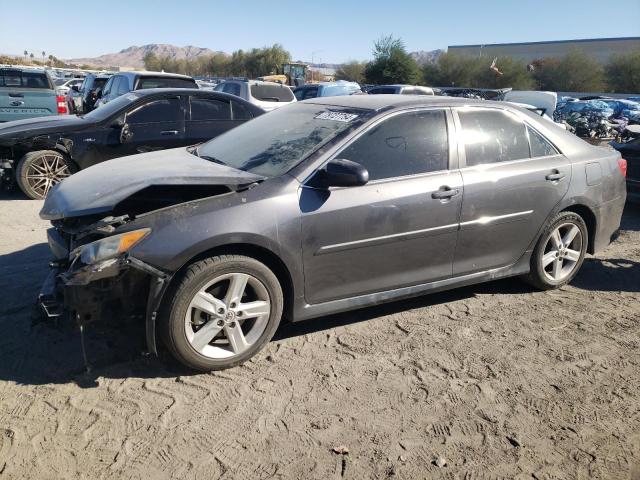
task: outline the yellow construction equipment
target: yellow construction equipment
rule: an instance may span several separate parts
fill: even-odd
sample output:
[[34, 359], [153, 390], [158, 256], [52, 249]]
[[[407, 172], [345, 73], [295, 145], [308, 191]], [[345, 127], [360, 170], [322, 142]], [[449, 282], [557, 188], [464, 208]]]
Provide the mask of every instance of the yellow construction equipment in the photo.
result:
[[281, 71], [277, 74], [263, 76], [258, 78], [258, 80], [275, 82], [292, 86], [296, 86], [303, 85], [305, 82], [308, 65], [303, 63], [293, 62], [283, 63], [281, 67]]

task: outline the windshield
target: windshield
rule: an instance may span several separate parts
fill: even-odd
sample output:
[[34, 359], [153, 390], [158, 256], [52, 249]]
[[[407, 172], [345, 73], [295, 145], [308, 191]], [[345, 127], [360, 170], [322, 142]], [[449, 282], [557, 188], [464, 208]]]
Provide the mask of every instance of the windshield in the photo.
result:
[[333, 96], [350, 95], [360, 91], [359, 87], [352, 85], [332, 85], [330, 86], [325, 86], [322, 91], [322, 96]]
[[102, 105], [98, 108], [81, 117], [82, 118], [93, 121], [101, 121], [105, 120], [122, 109], [124, 107], [130, 104], [140, 98], [140, 95], [135, 93], [130, 92]]
[[197, 149], [197, 154], [202, 157], [225, 164], [237, 169], [268, 177], [278, 176], [284, 174], [327, 143], [344, 135], [361, 125], [373, 115], [372, 111], [335, 106], [295, 103], [258, 117], [204, 144]]

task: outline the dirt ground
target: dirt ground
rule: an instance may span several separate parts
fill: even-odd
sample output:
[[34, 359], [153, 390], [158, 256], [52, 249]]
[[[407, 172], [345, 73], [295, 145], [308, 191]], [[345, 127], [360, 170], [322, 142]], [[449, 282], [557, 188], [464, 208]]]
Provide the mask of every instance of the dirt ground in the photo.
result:
[[4, 194], [0, 199], [0, 480], [32, 478], [231, 479], [293, 478], [298, 479], [434, 478], [455, 479], [507, 478], [538, 479], [640, 479], [640, 208], [626, 208], [620, 240], [586, 263], [571, 287], [543, 294], [511, 279], [281, 327], [275, 340], [254, 360], [238, 368], [215, 374], [191, 374], [167, 359], [143, 358], [142, 330], [120, 325], [88, 332], [88, 350], [93, 372], [84, 374], [78, 333], [66, 326], [32, 322], [32, 305], [47, 270], [46, 223], [36, 217], [42, 203]]

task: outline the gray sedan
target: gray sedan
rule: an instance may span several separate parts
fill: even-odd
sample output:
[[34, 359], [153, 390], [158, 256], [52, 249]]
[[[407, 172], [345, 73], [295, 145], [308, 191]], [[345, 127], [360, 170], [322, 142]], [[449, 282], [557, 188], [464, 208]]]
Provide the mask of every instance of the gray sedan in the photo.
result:
[[594, 147], [524, 109], [504, 103], [442, 97], [377, 95], [322, 98], [293, 104], [252, 120], [200, 146], [153, 152], [99, 164], [64, 180], [48, 195], [40, 216], [53, 222], [48, 237], [54, 258], [52, 271], [39, 300], [50, 317], [70, 313], [79, 323], [125, 315], [146, 320], [148, 350], [157, 352], [157, 336], [179, 361], [196, 370], [224, 369], [242, 363], [257, 353], [270, 340], [282, 320], [298, 321], [402, 298], [517, 275], [541, 290], [565, 286], [578, 273], [586, 253], [594, 253], [609, 244], [618, 229], [625, 200], [624, 161], [617, 152]]

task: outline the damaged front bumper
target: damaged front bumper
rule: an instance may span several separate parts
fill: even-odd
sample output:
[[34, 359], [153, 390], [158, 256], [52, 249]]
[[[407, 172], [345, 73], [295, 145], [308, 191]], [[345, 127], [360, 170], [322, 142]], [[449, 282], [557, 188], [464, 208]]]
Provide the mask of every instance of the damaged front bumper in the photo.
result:
[[90, 265], [77, 265], [77, 261], [69, 261], [59, 257], [65, 251], [56, 240], [50, 236], [49, 241], [52, 252], [58, 258], [50, 263], [51, 269], [38, 296], [38, 304], [47, 318], [52, 319], [67, 316], [77, 322], [81, 326], [89, 322], [124, 316], [137, 317], [144, 316], [145, 322], [147, 349], [149, 353], [157, 354], [156, 332], [156, 319], [161, 300], [170, 279], [168, 274], [130, 255], [124, 255]]

